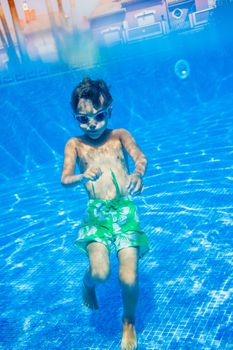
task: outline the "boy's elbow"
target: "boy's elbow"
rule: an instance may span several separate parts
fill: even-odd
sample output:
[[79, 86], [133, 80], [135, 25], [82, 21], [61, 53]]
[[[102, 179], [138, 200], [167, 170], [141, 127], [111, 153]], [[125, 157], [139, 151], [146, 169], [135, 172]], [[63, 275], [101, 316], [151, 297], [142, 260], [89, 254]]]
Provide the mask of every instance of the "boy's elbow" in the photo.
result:
[[145, 155], [143, 156], [143, 160], [145, 171], [145, 173], [147, 169], [148, 161]]
[[62, 176], [61, 179], [61, 185], [65, 186], [65, 185], [69, 184], [67, 182], [67, 176]]

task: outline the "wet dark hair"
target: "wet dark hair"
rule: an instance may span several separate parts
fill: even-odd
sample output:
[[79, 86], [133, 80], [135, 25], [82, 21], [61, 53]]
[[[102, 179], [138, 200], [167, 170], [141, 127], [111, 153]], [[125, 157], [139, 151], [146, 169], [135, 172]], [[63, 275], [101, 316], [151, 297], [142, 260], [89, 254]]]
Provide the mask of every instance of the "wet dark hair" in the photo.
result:
[[[74, 113], [78, 112], [77, 111], [77, 107], [81, 98], [89, 99], [92, 101], [93, 105], [96, 109], [98, 109], [103, 106], [104, 107], [110, 105], [113, 100], [109, 90], [109, 88], [106, 83], [102, 80], [93, 80], [89, 77], [85, 77], [74, 89], [71, 96], [71, 106]], [[104, 100], [104, 101], [103, 105], [101, 102], [99, 97], [103, 96]]]

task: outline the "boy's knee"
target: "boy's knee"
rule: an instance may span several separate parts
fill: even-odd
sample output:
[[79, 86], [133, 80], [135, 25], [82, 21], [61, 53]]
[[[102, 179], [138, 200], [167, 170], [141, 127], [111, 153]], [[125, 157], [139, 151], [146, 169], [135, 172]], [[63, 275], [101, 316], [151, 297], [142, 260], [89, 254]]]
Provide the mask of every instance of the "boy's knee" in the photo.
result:
[[126, 286], [130, 287], [134, 287], [137, 283], [137, 276], [136, 271], [129, 271], [126, 269], [120, 269], [119, 274], [119, 278], [121, 283]]
[[110, 270], [109, 266], [104, 266], [106, 267], [101, 266], [101, 268], [99, 267], [92, 268], [91, 273], [92, 278], [98, 282], [103, 282], [107, 280], [110, 274]]

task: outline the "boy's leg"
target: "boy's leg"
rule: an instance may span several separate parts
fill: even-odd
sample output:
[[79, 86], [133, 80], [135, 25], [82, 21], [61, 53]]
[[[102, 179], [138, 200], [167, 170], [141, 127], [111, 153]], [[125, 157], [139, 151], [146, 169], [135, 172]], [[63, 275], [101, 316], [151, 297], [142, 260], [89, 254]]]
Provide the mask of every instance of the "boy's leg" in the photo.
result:
[[104, 244], [96, 242], [92, 242], [88, 244], [87, 248], [89, 259], [89, 266], [84, 276], [83, 281], [83, 303], [88, 307], [93, 309], [97, 309], [98, 305], [95, 292], [95, 288], [99, 283], [103, 282], [108, 278], [110, 271], [109, 256], [109, 252], [107, 248]]
[[122, 248], [118, 253], [119, 265], [119, 277], [121, 285], [122, 292], [123, 308], [123, 333], [122, 338], [121, 349], [136, 349], [137, 345], [136, 333], [134, 325], [135, 321], [135, 315], [138, 297], [139, 290], [138, 285], [138, 248], [136, 247]]

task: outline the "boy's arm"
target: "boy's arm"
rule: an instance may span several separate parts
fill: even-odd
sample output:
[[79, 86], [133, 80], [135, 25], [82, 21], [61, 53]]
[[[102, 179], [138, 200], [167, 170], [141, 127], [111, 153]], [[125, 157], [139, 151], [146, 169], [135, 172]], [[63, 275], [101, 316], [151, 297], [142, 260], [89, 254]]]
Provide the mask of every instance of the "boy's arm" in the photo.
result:
[[81, 183], [83, 176], [82, 174], [76, 175], [74, 175], [75, 168], [77, 157], [78, 157], [76, 147], [76, 143], [74, 138], [71, 138], [67, 143], [65, 147], [64, 156], [64, 161], [61, 179], [61, 183], [64, 185], [73, 185], [77, 183]]
[[120, 134], [120, 139], [123, 146], [126, 150], [135, 163], [135, 167], [134, 171], [129, 177], [129, 181], [127, 187], [128, 193], [134, 195], [142, 193], [144, 190], [142, 179], [145, 173], [147, 165], [147, 160], [145, 155], [144, 154], [137, 145], [136, 142], [130, 133], [125, 129], [121, 129], [119, 130]]
[[120, 133], [120, 139], [122, 143], [122, 144], [128, 153], [135, 163], [135, 167], [134, 171], [132, 175], [143, 177], [146, 171], [147, 164], [147, 160], [145, 155], [144, 154], [137, 145], [135, 140], [129, 132], [125, 129], [119, 129]]

